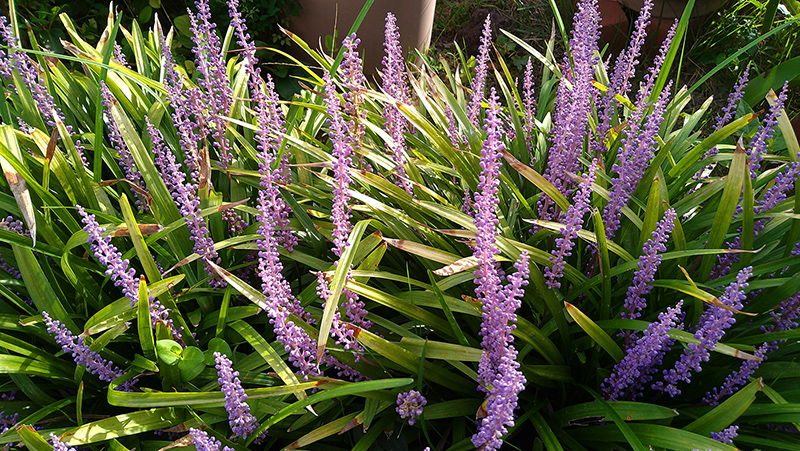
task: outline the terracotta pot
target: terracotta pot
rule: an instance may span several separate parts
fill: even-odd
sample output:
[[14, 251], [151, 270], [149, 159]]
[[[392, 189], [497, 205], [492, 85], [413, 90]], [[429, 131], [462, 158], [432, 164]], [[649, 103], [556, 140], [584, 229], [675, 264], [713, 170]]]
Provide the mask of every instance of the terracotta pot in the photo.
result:
[[[426, 50], [430, 44], [436, 0], [375, 0], [357, 32], [361, 40], [360, 49], [364, 59], [365, 73], [375, 75], [385, 53], [383, 48], [385, 19], [388, 12], [392, 12], [396, 16], [401, 38], [401, 44], [406, 55], [413, 49]], [[291, 19], [289, 29], [308, 43], [311, 48], [324, 48], [326, 36], [334, 36], [334, 29], [338, 30], [336, 46], [338, 48], [364, 5], [365, 0], [301, 0], [302, 10], [300, 16]]]
[[[688, 4], [688, 0], [654, 0], [654, 5], [652, 11], [652, 16], [666, 19], [679, 18]], [[704, 16], [712, 13], [726, 4], [730, 0], [697, 0], [692, 11], [692, 17]], [[641, 10], [644, 4], [644, 0], [617, 0], [618, 2], [635, 11]]]

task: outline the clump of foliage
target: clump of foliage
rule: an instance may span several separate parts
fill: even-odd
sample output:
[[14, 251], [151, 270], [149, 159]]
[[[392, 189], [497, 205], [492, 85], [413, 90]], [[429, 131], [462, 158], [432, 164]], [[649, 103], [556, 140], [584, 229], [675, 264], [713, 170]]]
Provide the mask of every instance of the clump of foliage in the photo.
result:
[[[583, 0], [577, 8], [567, 56], [556, 58], [552, 39], [543, 50], [507, 36], [531, 54], [523, 80], [513, 80], [503, 58], [491, 59], [491, 26], [487, 19], [474, 73], [447, 66], [437, 75], [428, 60], [410, 71], [403, 60], [393, 16], [386, 17], [386, 54], [379, 87], [369, 85], [362, 72], [356, 34], [348, 35], [335, 59], [304, 47], [323, 71], [306, 70], [304, 91], [290, 101], [279, 100], [270, 75], [263, 76], [237, 0], [228, 0], [231, 23], [225, 35], [212, 24], [208, 2], [199, 0], [190, 16], [197, 78], [189, 78], [172, 55], [173, 32], [126, 30], [113, 16], [97, 44], [85, 41], [68, 16], [61, 16], [70, 39], [64, 56], [20, 47], [15, 19], [2, 17], [0, 163], [3, 169], [0, 232], [0, 337], [1, 443], [39, 450], [100, 445], [120, 449], [194, 446], [198, 449], [486, 449], [676, 449], [797, 448], [797, 312], [800, 307], [800, 200], [794, 195], [800, 168], [800, 147], [783, 109], [785, 91], [769, 94], [765, 113], [736, 115], [748, 74], [731, 89], [730, 104], [714, 118], [707, 100], [698, 111], [685, 111], [692, 92], [668, 77], [687, 27], [688, 13], [672, 30], [650, 67], [638, 61], [649, 14], [640, 14], [628, 49], [607, 64], [598, 57], [599, 17], [596, 0]], [[69, 71], [62, 60], [79, 63], [83, 71]]]

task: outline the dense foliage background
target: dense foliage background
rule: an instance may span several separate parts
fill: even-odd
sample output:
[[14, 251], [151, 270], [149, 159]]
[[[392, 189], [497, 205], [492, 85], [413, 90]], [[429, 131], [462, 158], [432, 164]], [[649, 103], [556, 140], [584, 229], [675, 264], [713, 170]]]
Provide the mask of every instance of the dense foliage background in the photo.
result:
[[[261, 73], [256, 44], [246, 31], [245, 6], [230, 0], [230, 25], [213, 27], [209, 3], [199, 1], [189, 16], [188, 34], [157, 22], [148, 30], [113, 14], [89, 36], [67, 14], [58, 17], [66, 37], [58, 54], [42, 51], [37, 33], [20, 26], [13, 2], [3, 25], [0, 161], [4, 172], [0, 194], [0, 330], [1, 443], [46, 451], [63, 445], [132, 450], [194, 445], [199, 449], [498, 449], [797, 449], [800, 399], [797, 389], [800, 203], [795, 195], [800, 158], [785, 86], [750, 104], [742, 100], [750, 69], [735, 60], [797, 24], [797, 16], [774, 24], [711, 70], [737, 72], [724, 109], [712, 110], [712, 101], [690, 102], [703, 79], [686, 88], [677, 72], [689, 17], [681, 18], [653, 61], [640, 56], [647, 13], [640, 15], [627, 49], [616, 60], [599, 58], [597, 2], [580, 1], [571, 27], [536, 48], [507, 32], [501, 36], [529, 54], [519, 77], [495, 51], [488, 22], [474, 61], [462, 54], [457, 63], [425, 57], [411, 68], [401, 59], [391, 18], [387, 20], [387, 54], [379, 81], [370, 85], [361, 72], [355, 36], [332, 58], [293, 38], [316, 62], [302, 67], [300, 94], [280, 100], [271, 76]], [[192, 54], [178, 52], [180, 36], [191, 37]], [[559, 40], [568, 43], [566, 56], [555, 50]]]

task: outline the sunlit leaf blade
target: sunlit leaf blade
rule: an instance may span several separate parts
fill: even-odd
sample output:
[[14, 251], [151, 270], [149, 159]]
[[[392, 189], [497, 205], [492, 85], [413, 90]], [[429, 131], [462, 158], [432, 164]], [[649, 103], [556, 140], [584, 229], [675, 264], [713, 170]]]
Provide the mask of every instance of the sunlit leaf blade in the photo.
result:
[[601, 328], [575, 306], [565, 301], [567, 311], [576, 323], [597, 343], [613, 358], [618, 362], [624, 357], [623, 351], [619, 347]]

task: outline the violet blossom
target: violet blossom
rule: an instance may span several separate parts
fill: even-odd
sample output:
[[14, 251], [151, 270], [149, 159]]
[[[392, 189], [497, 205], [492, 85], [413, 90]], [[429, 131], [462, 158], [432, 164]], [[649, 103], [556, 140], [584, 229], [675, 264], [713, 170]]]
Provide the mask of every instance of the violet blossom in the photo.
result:
[[642, 254], [639, 258], [638, 268], [634, 275], [633, 283], [628, 289], [624, 305], [627, 312], [623, 311], [622, 315], [623, 319], [634, 319], [639, 318], [646, 304], [644, 297], [651, 291], [656, 272], [662, 260], [660, 253], [667, 252], [666, 243], [672, 231], [676, 217], [675, 210], [671, 208], [665, 212], [664, 217], [657, 223], [656, 228], [652, 233], [652, 237], [644, 243]]
[[416, 422], [417, 418], [423, 414], [423, 408], [427, 403], [427, 399], [415, 390], [410, 390], [410, 391], [398, 394], [396, 402], [397, 406], [396, 411], [402, 419], [407, 419], [410, 426], [413, 426]]
[[777, 124], [779, 116], [787, 99], [788, 91], [788, 81], [786, 81], [781, 91], [774, 102], [770, 105], [769, 110], [751, 141], [746, 153], [750, 159], [751, 175], [754, 179], [760, 166], [760, 164], [768, 150], [768, 141], [774, 136], [774, 128]]
[[111, 382], [125, 373], [117, 367], [117, 366], [101, 357], [98, 353], [92, 350], [85, 344], [83, 336], [75, 337], [71, 331], [57, 320], [52, 319], [47, 312], [43, 311], [42, 315], [47, 326], [47, 331], [54, 336], [56, 343], [60, 345], [63, 351], [72, 355], [76, 364], [85, 366], [90, 373], [97, 375], [100, 380], [107, 382]]
[[[758, 346], [752, 354], [760, 360], [744, 360], [741, 364], [739, 370], [728, 375], [721, 387], [715, 388], [706, 394], [702, 402], [713, 406], [718, 405], [721, 399], [738, 391], [741, 386], [747, 383], [762, 361], [767, 359], [767, 355], [778, 348], [779, 341], [767, 341]], [[762, 326], [761, 328], [764, 333], [793, 330], [799, 325], [797, 321], [800, 314], [800, 291], [788, 298], [780, 304], [777, 310], [770, 313], [774, 323], [768, 327]]]
[[533, 78], [533, 65], [532, 60], [529, 56], [525, 69], [523, 79], [522, 99], [523, 125], [526, 147], [532, 164], [534, 160], [533, 154], [533, 142], [535, 127], [536, 106], [534, 97]]
[[251, 414], [250, 407], [246, 402], [247, 396], [242, 387], [239, 378], [239, 372], [232, 369], [232, 362], [228, 357], [218, 352], [214, 352], [218, 379], [222, 391], [225, 395], [225, 408], [228, 414], [229, 423], [235, 437], [248, 438], [258, 427], [258, 420]]
[[[82, 206], [77, 205], [76, 209], [80, 214], [85, 225], [84, 229], [89, 235], [88, 241], [90, 249], [100, 263], [107, 267], [105, 274], [111, 277], [115, 286], [120, 287], [123, 293], [130, 301], [131, 307], [139, 302], [139, 280], [134, 269], [130, 267], [130, 260], [122, 259], [122, 255], [112, 243], [110, 236], [103, 236], [106, 230], [98, 224], [94, 215], [86, 212]], [[164, 323], [169, 329], [178, 342], [184, 343], [181, 337], [182, 327], [176, 327], [169, 317], [169, 311], [156, 299], [150, 297], [151, 326], [155, 329], [158, 322]]]
[[492, 39], [491, 15], [487, 14], [484, 25], [479, 48], [479, 53], [476, 59], [477, 65], [474, 76], [471, 83], [471, 89], [472, 93], [467, 109], [467, 113], [470, 123], [477, 127], [479, 123], [478, 118], [482, 101], [484, 100], [485, 81], [488, 73], [488, 65], [490, 61], [490, 54]]
[[62, 442], [60, 438], [51, 432], [50, 437], [51, 443], [54, 448], [54, 451], [76, 451], [76, 448], [72, 447], [69, 447], [68, 443]]
[[586, 175], [582, 179], [573, 203], [568, 209], [565, 215], [564, 226], [559, 230], [563, 236], [555, 240], [556, 247], [553, 251], [550, 260], [554, 265], [544, 268], [544, 274], [547, 279], [546, 283], [549, 289], [558, 289], [562, 284], [557, 280], [562, 277], [566, 265], [565, 258], [571, 255], [571, 251], [574, 246], [574, 241], [583, 225], [583, 218], [590, 208], [590, 199], [598, 161], [593, 160]]
[[[572, 62], [566, 55], [564, 59], [564, 80], [558, 85], [551, 138], [552, 144], [548, 156], [547, 168], [544, 175], [564, 196], [568, 196], [572, 190], [572, 181], [569, 174], [576, 174], [580, 168], [579, 160], [588, 131], [588, 124], [594, 92], [593, 82], [600, 29], [600, 17], [596, 0], [582, 0], [577, 6], [569, 47], [572, 53]], [[545, 195], [539, 203], [539, 218], [552, 221], [557, 218], [553, 201]]]
[[608, 150], [605, 144], [607, 135], [611, 128], [611, 121], [615, 111], [615, 95], [626, 97], [631, 88], [630, 79], [634, 77], [636, 68], [638, 64], [642, 46], [645, 40], [653, 4], [653, 0], [646, 0], [639, 12], [634, 26], [634, 30], [625, 49], [617, 58], [614, 65], [614, 70], [610, 77], [607, 89], [602, 95], [598, 108], [598, 119], [597, 134], [600, 139], [592, 142], [598, 153]]
[[349, 189], [351, 182], [349, 170], [352, 165], [353, 146], [346, 138], [347, 134], [347, 125], [343, 118], [333, 82], [330, 73], [326, 72], [324, 75], [327, 111], [329, 116], [330, 134], [333, 145], [332, 149], [334, 178], [333, 203], [331, 214], [331, 219], [334, 225], [333, 236], [334, 247], [333, 251], [335, 255], [340, 256], [345, 247], [349, 244], [347, 240], [352, 226], [349, 221], [351, 217], [351, 208], [348, 202], [350, 198]]
[[[40, 81], [35, 63], [27, 55], [24, 51], [11, 51], [7, 57], [12, 60], [14, 65], [29, 91], [41, 114], [47, 127], [55, 127], [58, 121], [65, 122], [64, 114], [56, 105], [54, 99], [48, 90], [47, 84]], [[0, 39], [10, 48], [21, 46], [19, 40], [13, 33], [12, 27], [5, 16], [0, 15]], [[12, 74], [7, 65], [0, 72], [8, 79], [12, 79]], [[5, 60], [4, 54], [0, 54], [0, 59]], [[71, 133], [71, 126], [66, 126], [69, 133]], [[14, 86], [15, 91], [19, 93], [19, 87]]]
[[683, 301], [679, 301], [675, 307], [659, 314], [658, 321], [650, 324], [641, 337], [637, 339], [633, 346], [628, 349], [626, 354], [620, 362], [616, 364], [611, 375], [603, 381], [602, 388], [606, 400], [615, 401], [624, 398], [635, 398], [640, 396], [639, 389], [650, 380], [658, 365], [660, 365], [664, 355], [673, 342], [668, 333], [680, 322], [681, 312]]
[[192, 39], [195, 44], [192, 50], [196, 57], [197, 68], [202, 77], [198, 79], [198, 84], [202, 89], [201, 98], [213, 127], [214, 145], [220, 152], [220, 166], [225, 170], [232, 160], [230, 141], [225, 137], [226, 123], [225, 116], [229, 115], [233, 94], [227, 74], [225, 61], [223, 56], [221, 43], [215, 29], [217, 25], [212, 21], [208, 0], [198, 0], [194, 2], [198, 11], [196, 16], [189, 10], [192, 35]]
[[256, 135], [257, 141], [259, 172], [262, 177], [260, 184], [270, 204], [269, 215], [275, 226], [274, 235], [290, 252], [297, 243], [297, 239], [292, 233], [288, 218], [291, 210], [280, 194], [278, 183], [287, 183], [291, 182], [286, 153], [279, 159], [279, 154], [282, 136], [285, 134], [284, 119], [272, 78], [268, 73], [266, 80], [262, 79], [260, 69], [257, 65], [256, 48], [250, 37], [245, 23], [238, 9], [238, 0], [229, 0], [229, 11], [232, 19], [230, 24], [235, 30], [239, 45], [243, 48], [244, 65], [249, 76], [248, 83], [251, 99], [255, 105], [256, 119], [258, 127]]
[[[182, 171], [173, 154], [164, 143], [159, 131], [150, 123], [149, 118], [145, 118], [148, 133], [151, 140], [155, 163], [161, 174], [163, 179], [189, 230], [194, 252], [202, 256], [206, 274], [213, 275], [217, 274], [207, 262], [219, 263], [220, 259], [215, 249], [213, 240], [210, 236], [205, 220], [200, 214], [200, 201], [196, 194], [196, 186], [186, 181], [186, 176]], [[214, 287], [224, 286], [225, 282], [221, 278], [215, 277], [209, 283]]]
[[194, 428], [190, 428], [189, 433], [192, 438], [192, 442], [195, 446], [197, 451], [234, 451], [230, 448], [222, 445], [220, 441], [213, 436], [209, 436], [207, 432]]
[[[612, 181], [612, 186], [609, 193], [609, 201], [603, 212], [603, 221], [606, 227], [605, 232], [608, 239], [612, 240], [620, 226], [621, 214], [622, 210], [627, 204], [645, 173], [658, 145], [657, 139], [659, 130], [670, 92], [671, 82], [669, 82], [660, 95], [652, 111], [641, 126], [638, 121], [639, 117], [632, 117], [629, 123], [629, 130], [627, 136], [623, 141], [617, 156], [619, 163], [614, 163], [612, 170], [618, 174]], [[646, 104], [641, 104], [634, 116], [639, 116], [648, 108]]]
[[291, 292], [291, 287], [283, 275], [283, 265], [279, 257], [279, 247], [282, 243], [291, 250], [296, 241], [288, 226], [288, 209], [280, 194], [278, 184], [281, 180], [281, 168], [274, 169], [283, 132], [283, 119], [271, 78], [267, 77], [266, 84], [261, 78], [255, 55], [256, 51], [240, 13], [237, 0], [229, 0], [228, 4], [231, 17], [231, 24], [242, 47], [246, 70], [249, 76], [248, 83], [251, 97], [254, 101], [258, 128], [257, 138], [258, 142], [260, 182], [261, 189], [258, 194], [257, 220], [261, 223], [258, 230], [261, 237], [258, 241], [258, 270], [266, 306], [265, 310], [278, 340], [289, 354], [289, 359], [306, 381], [309, 376], [320, 374], [314, 362], [315, 348], [314, 342], [303, 329], [290, 318], [292, 314], [301, 319], [309, 320], [308, 315]]
[[[117, 102], [108, 88], [105, 82], [101, 80], [100, 85], [103, 105], [105, 106], [106, 112], [104, 116], [109, 129], [109, 138], [119, 156], [120, 165], [124, 171], [125, 177], [129, 182], [147, 191], [143, 178], [135, 163], [134, 159], [121, 135], [118, 126], [111, 113], [111, 109]], [[146, 196], [138, 191], [136, 191], [136, 198], [135, 205], [145, 212], [149, 210]]]
[[478, 377], [479, 389], [487, 393], [487, 416], [482, 419], [477, 432], [472, 438], [473, 446], [484, 449], [498, 449], [502, 444], [502, 437], [514, 423], [514, 411], [517, 405], [518, 395], [524, 388], [526, 381], [516, 360], [517, 352], [512, 343], [516, 319], [516, 310], [520, 307], [523, 288], [527, 283], [529, 258], [527, 252], [523, 251], [514, 266], [517, 271], [507, 277], [508, 285], [502, 286], [500, 269], [494, 255], [499, 252], [496, 243], [498, 221], [496, 212], [499, 202], [500, 157], [505, 147], [502, 141], [503, 129], [499, 114], [498, 98], [493, 87], [489, 95], [484, 128], [487, 135], [482, 148], [480, 164], [481, 168], [480, 182], [475, 196], [474, 221], [477, 228], [474, 255], [479, 264], [474, 272], [476, 286], [475, 293], [483, 306], [481, 331], [483, 351], [479, 363]]
[[[350, 118], [344, 130], [345, 139], [352, 148], [353, 156], [360, 154], [361, 146], [365, 132], [366, 110], [360, 107], [363, 103], [366, 90], [366, 79], [363, 74], [363, 64], [357, 48], [361, 41], [354, 33], [343, 40], [342, 45], [345, 51], [339, 69], [339, 74], [344, 90], [342, 94], [342, 113]], [[364, 167], [366, 163], [362, 159], [358, 161], [360, 166]]]
[[[383, 61], [383, 90], [396, 102], [408, 104], [410, 99], [405, 71], [405, 65], [400, 42], [400, 37], [395, 17], [392, 13], [388, 13], [386, 18], [384, 47], [386, 51]], [[406, 153], [405, 134], [409, 127], [408, 122], [396, 105], [386, 105], [383, 115], [385, 123], [385, 128], [389, 131], [392, 141], [388, 143], [389, 153], [395, 165], [394, 172], [396, 179], [395, 183], [402, 188], [409, 194], [413, 195], [413, 188], [407, 177], [404, 165], [407, 159]]]
[[[654, 389], [667, 392], [672, 398], [682, 392], [676, 387], [679, 381], [691, 382], [692, 371], [698, 372], [702, 370], [701, 364], [709, 360], [711, 351], [715, 349], [716, 345], [725, 333], [725, 331], [735, 323], [732, 310], [711, 305], [701, 316], [695, 336], [701, 343], [689, 343], [680, 360], [676, 364], [674, 369], [664, 370], [664, 382], [658, 382], [653, 385]], [[740, 310], [746, 297], [744, 291], [749, 285], [747, 281], [752, 273], [752, 267], [746, 267], [739, 272], [735, 281], [726, 288], [725, 292], [719, 299], [721, 303], [733, 309]]]
[[733, 444], [733, 439], [738, 436], [738, 432], [739, 426], [733, 425], [720, 432], [711, 432], [710, 434], [712, 439], [724, 444]]

